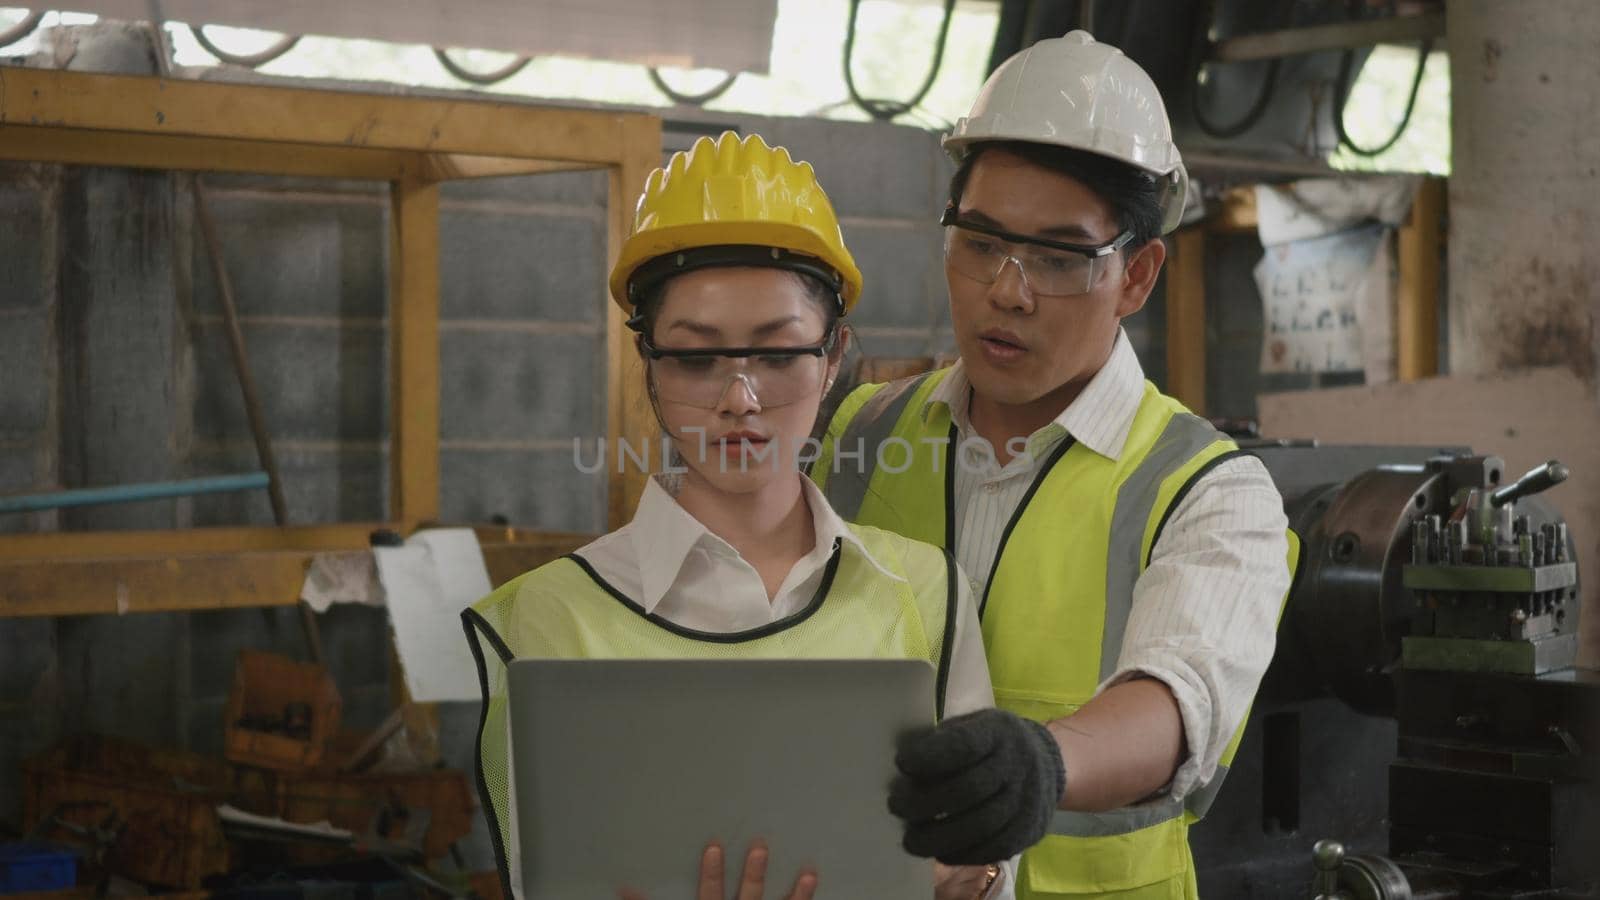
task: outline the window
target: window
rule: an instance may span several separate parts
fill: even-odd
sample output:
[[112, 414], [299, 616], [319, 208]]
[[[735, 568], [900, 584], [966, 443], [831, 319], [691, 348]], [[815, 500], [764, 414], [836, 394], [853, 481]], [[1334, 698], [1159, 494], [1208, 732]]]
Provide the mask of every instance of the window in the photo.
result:
[[[1418, 172], [1448, 175], [1451, 167], [1450, 86], [1449, 57], [1444, 51], [1431, 52], [1424, 67], [1413, 114], [1404, 132], [1390, 149], [1374, 157], [1362, 156], [1341, 145], [1329, 157], [1329, 163], [1336, 168], [1361, 171]], [[1404, 118], [1408, 98], [1417, 70], [1417, 50], [1414, 46], [1382, 45], [1375, 47], [1355, 79], [1344, 113], [1345, 129], [1351, 140], [1362, 147], [1376, 147], [1389, 139]]]

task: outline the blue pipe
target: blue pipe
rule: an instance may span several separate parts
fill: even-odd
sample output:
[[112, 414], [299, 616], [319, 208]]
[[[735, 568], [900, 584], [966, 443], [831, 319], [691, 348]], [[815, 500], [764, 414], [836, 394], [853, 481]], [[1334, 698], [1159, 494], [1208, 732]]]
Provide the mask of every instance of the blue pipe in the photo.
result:
[[81, 506], [131, 502], [214, 493], [240, 491], [266, 488], [270, 480], [266, 472], [258, 472], [162, 482], [154, 482], [21, 495], [0, 496], [0, 514], [36, 511]]

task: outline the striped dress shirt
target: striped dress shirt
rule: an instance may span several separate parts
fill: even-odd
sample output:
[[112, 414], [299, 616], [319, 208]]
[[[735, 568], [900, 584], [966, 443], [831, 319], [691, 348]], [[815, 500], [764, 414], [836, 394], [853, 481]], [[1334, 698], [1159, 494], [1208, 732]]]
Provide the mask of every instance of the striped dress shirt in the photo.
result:
[[[1169, 687], [1181, 712], [1188, 754], [1167, 790], [1179, 799], [1212, 778], [1224, 750], [1243, 719], [1273, 653], [1278, 615], [1292, 576], [1286, 567], [1287, 522], [1281, 497], [1260, 460], [1240, 456], [1215, 466], [1186, 494], [1162, 530], [1147, 568], [1135, 585], [1133, 602], [1116, 669], [1099, 690], [1142, 676], [1157, 678]], [[1050, 452], [1069, 436], [1091, 451], [1115, 460], [1121, 453], [1143, 396], [1145, 376], [1125, 332], [1119, 332], [1112, 354], [1080, 395], [1052, 421], [1027, 438], [1027, 450], [1000, 466], [986, 443], [972, 431], [969, 415], [971, 386], [959, 361], [926, 402], [947, 404], [958, 432], [954, 506], [956, 558], [979, 592], [988, 580], [1004, 530]]]

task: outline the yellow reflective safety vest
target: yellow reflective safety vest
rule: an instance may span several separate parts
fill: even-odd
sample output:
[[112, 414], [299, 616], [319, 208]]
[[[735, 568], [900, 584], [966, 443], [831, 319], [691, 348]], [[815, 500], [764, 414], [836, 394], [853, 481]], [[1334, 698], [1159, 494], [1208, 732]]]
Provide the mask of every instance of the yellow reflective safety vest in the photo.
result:
[[686, 628], [647, 611], [608, 583], [578, 554], [570, 554], [512, 580], [463, 612], [463, 624], [478, 667], [484, 703], [478, 738], [478, 782], [506, 898], [517, 896], [510, 879], [511, 865], [510, 780], [506, 666], [517, 658], [815, 658], [819, 659], [900, 658], [924, 659], [936, 669], [935, 709], [942, 718], [953, 639], [958, 587], [954, 557], [935, 546], [871, 527], [849, 526], [873, 558], [902, 581], [885, 576], [853, 546], [837, 540], [818, 589], [808, 606], [790, 617], [756, 629], [734, 633], [708, 633]]
[[[1076, 712], [1115, 669], [1132, 604], [1134, 589], [1168, 516], [1198, 479], [1220, 462], [1243, 453], [1231, 440], [1148, 383], [1121, 456], [1112, 461], [1067, 438], [1051, 453], [1004, 531], [991, 574], [978, 598], [984, 641], [998, 707], [1044, 723]], [[925, 404], [949, 369], [886, 384], [866, 384], [848, 395], [833, 419], [810, 473], [842, 517], [952, 549], [954, 545], [954, 457], [958, 435], [946, 404]], [[1187, 841], [1187, 826], [1203, 815], [1215, 797], [1244, 733], [1240, 724], [1212, 780], [1181, 801], [1165, 798], [1100, 814], [1057, 811], [1048, 836], [1023, 855], [1017, 888], [1019, 898], [1094, 897], [1122, 900], [1181, 900], [1198, 897]], [[1297, 564], [1299, 541], [1289, 533], [1289, 571]]]

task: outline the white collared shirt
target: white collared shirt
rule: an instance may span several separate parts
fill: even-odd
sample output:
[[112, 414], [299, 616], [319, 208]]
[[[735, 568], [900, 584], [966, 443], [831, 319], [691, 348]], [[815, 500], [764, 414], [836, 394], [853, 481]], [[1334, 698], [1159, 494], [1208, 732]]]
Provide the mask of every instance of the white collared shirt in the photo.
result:
[[[1288, 524], [1280, 495], [1262, 463], [1252, 456], [1223, 461], [1201, 478], [1174, 510], [1154, 547], [1150, 563], [1135, 585], [1133, 602], [1116, 670], [1099, 691], [1141, 675], [1157, 678], [1170, 688], [1180, 708], [1189, 753], [1168, 789], [1180, 799], [1212, 777], [1223, 752], [1246, 713], [1273, 653], [1278, 615], [1291, 579], [1286, 560]], [[1110, 357], [1075, 400], [1027, 440], [1027, 450], [1000, 467], [972, 429], [969, 414], [971, 386], [959, 361], [927, 400], [948, 405], [965, 459], [955, 469], [954, 497], [956, 558], [978, 589], [987, 583], [1005, 529], [1049, 454], [1069, 436], [1096, 454], [1115, 459], [1121, 454], [1144, 393], [1144, 372], [1125, 333], [1120, 330]]]
[[[633, 603], [680, 626], [706, 632], [731, 633], [764, 626], [798, 613], [810, 604], [820, 586], [836, 540], [842, 553], [855, 553], [887, 577], [899, 579], [874, 558], [808, 478], [799, 478], [813, 518], [815, 547], [795, 564], [770, 600], [760, 574], [729, 543], [712, 533], [653, 478], [648, 480], [631, 522], [576, 551], [597, 573]], [[947, 679], [945, 713], [949, 717], [994, 706], [993, 693], [969, 580], [958, 573], [957, 607]], [[1016, 858], [1003, 863], [995, 900], [1013, 899]]]

